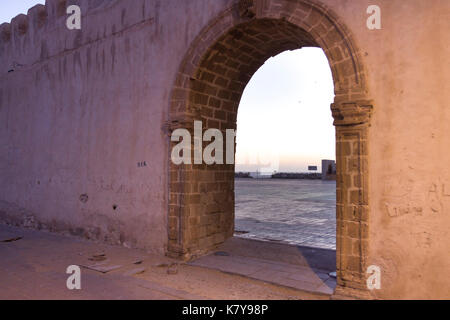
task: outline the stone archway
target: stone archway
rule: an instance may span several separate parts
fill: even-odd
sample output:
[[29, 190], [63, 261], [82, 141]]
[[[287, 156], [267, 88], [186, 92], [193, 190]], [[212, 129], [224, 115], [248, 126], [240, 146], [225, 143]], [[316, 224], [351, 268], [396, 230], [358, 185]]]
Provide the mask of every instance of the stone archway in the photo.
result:
[[[331, 10], [315, 1], [303, 0], [241, 0], [226, 10], [209, 24], [194, 41], [180, 66], [171, 96], [170, 117], [167, 127], [169, 134], [179, 127], [193, 131], [194, 120], [202, 121], [204, 129], [215, 128], [223, 131], [236, 128], [236, 116], [241, 96], [250, 78], [267, 59], [284, 51], [308, 46], [321, 47], [327, 55], [333, 75], [336, 98], [331, 108], [336, 125], [337, 181], [337, 253], [338, 291], [347, 293], [354, 290], [365, 290], [365, 274], [368, 245], [369, 208], [368, 203], [368, 130], [372, 105], [369, 99], [362, 60], [349, 32]], [[169, 161], [169, 171], [168, 255], [184, 259], [204, 254], [234, 234], [234, 165], [175, 165]]]

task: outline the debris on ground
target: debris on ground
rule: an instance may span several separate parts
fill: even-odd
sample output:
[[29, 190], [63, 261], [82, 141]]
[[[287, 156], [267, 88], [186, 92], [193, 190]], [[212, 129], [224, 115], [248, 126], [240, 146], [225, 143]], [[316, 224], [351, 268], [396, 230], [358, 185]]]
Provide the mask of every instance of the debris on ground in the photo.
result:
[[0, 242], [4, 243], [8, 243], [17, 241], [22, 239], [24, 237], [16, 237], [7, 239], [3, 240], [0, 240]]
[[160, 263], [155, 265], [154, 266], [154, 267], [161, 268], [167, 268], [171, 265], [167, 263]]
[[118, 269], [122, 267], [122, 265], [106, 265], [104, 262], [102, 263], [91, 265], [81, 265], [81, 267], [91, 270], [96, 271], [102, 273], [107, 273]]
[[213, 254], [216, 256], [229, 256], [231, 255], [227, 252], [223, 251], [218, 251]]
[[142, 268], [144, 267], [140, 268], [136, 268], [125, 272], [124, 275], [125, 276], [132, 276], [142, 274], [146, 272], [146, 268]]
[[97, 255], [93, 255], [93, 256], [87, 259], [90, 261], [97, 261], [95, 262], [105, 261], [107, 259], [105, 254], [101, 254]]
[[167, 274], [172, 275], [174, 275], [178, 273], [178, 265], [177, 263], [173, 263], [169, 265], [167, 269]]

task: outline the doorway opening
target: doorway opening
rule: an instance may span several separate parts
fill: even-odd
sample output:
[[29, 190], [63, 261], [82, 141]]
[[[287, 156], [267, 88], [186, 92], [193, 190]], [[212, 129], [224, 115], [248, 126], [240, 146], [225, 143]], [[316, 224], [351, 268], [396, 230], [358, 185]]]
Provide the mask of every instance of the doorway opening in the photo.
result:
[[331, 294], [336, 286], [336, 279], [329, 274], [336, 271], [336, 180], [322, 179], [321, 168], [323, 159], [335, 159], [335, 132], [330, 107], [334, 99], [334, 91], [332, 75], [326, 56], [321, 48], [303, 48], [298, 50], [287, 51], [268, 59], [252, 77], [245, 89], [238, 108], [236, 146], [235, 185], [235, 228], [234, 237], [218, 248], [219, 252], [230, 254], [227, 258], [211, 256], [200, 259], [195, 265], [206, 264], [227, 272], [233, 272], [269, 282], [318, 293]]
[[336, 250], [336, 181], [328, 178], [328, 167], [322, 177], [322, 160], [329, 159], [335, 160], [335, 132], [330, 107], [334, 99], [334, 91], [332, 75], [326, 56], [320, 48], [304, 48], [299, 50], [284, 52], [270, 59], [257, 71], [248, 84], [241, 99], [237, 118], [235, 196], [235, 235], [240, 237], [326, 249]]

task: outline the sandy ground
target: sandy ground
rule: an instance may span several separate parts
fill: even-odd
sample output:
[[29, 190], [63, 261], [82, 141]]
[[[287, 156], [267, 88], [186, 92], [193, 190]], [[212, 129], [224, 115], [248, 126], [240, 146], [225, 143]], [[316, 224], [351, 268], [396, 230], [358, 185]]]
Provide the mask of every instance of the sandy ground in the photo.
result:
[[[73, 237], [53, 234], [45, 232], [0, 225], [0, 299], [148, 299], [153, 300], [194, 299], [273, 300], [306, 299], [328, 299], [327, 296], [316, 295], [211, 269], [182, 264], [163, 256], [152, 254], [139, 250], [113, 246], [87, 241]], [[81, 290], [68, 290], [66, 284], [69, 275], [65, 271], [69, 265], [81, 266]]]

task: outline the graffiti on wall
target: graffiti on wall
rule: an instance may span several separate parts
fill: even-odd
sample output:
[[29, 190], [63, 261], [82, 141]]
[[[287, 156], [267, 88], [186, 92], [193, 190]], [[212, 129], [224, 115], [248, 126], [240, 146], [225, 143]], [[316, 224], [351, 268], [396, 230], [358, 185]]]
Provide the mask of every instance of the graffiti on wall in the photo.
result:
[[450, 181], [439, 178], [426, 182], [418, 182], [411, 179], [399, 178], [388, 178], [385, 184], [385, 190], [383, 199], [386, 213], [389, 217], [394, 219], [405, 216], [422, 216], [430, 214], [444, 214], [450, 206]]

